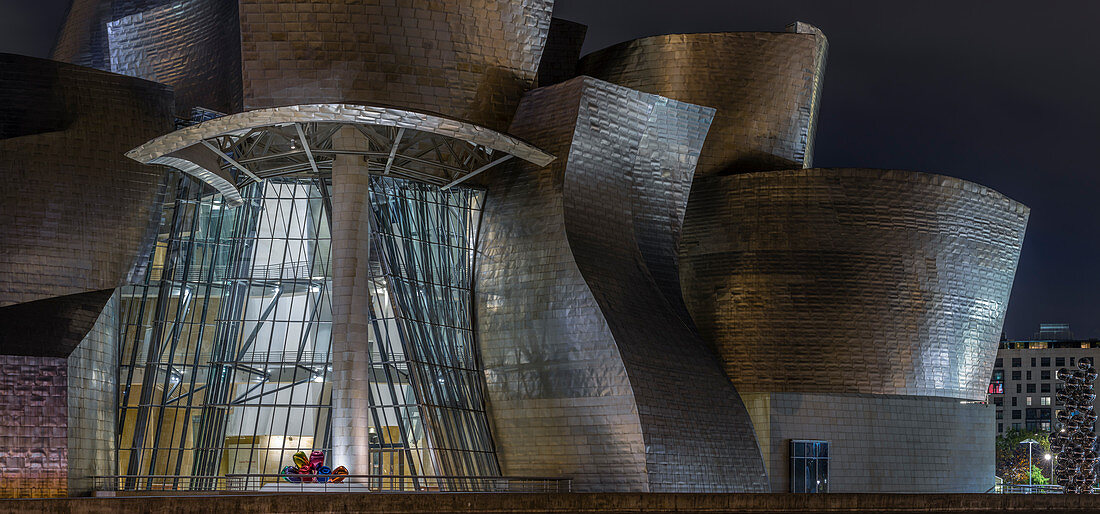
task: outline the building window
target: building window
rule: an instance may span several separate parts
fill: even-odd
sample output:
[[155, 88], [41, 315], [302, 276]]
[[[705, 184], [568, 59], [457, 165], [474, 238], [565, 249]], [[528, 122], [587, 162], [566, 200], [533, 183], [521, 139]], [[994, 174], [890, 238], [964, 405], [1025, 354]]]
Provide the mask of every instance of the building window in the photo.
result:
[[1035, 367], [1036, 365], [1036, 358], [1032, 357], [1031, 360], [1031, 367]]
[[1057, 367], [1061, 367], [1065, 366], [1065, 358], [1063, 357], [1056, 357], [1055, 360], [1055, 364]]
[[1040, 359], [1041, 366], [1044, 367], [1049, 367], [1050, 365], [1050, 358], [1048, 357], [1044, 357]]
[[1040, 386], [1040, 392], [1045, 393], [1049, 393], [1051, 389], [1050, 383], [1042, 383]]
[[995, 368], [1003, 368], [1003, 359], [1001, 358], [997, 358], [995, 361]]
[[1033, 404], [1032, 397], [1028, 396], [1027, 398], [1026, 396], [1026, 404], [1027, 406], [1031, 406]]
[[828, 492], [829, 443], [825, 441], [809, 440], [790, 440], [790, 457], [791, 461], [790, 474], [790, 493], [823, 493]]
[[1069, 359], [1069, 363], [1070, 367], [1074, 366], [1075, 364], [1075, 357], [1070, 357]]
[[1017, 406], [1017, 397], [1012, 397], [1011, 400], [1011, 406]]
[[1042, 370], [1040, 374], [1040, 379], [1043, 380], [1050, 380], [1051, 378], [1051, 374], [1050, 370]]
[[1022, 372], [1017, 370], [1012, 372], [1012, 380], [1017, 381], [1022, 380]]
[[1012, 429], [1015, 430], [1019, 430], [1021, 427], [1021, 423], [1012, 423]]
[[1022, 411], [1018, 409], [1014, 409], [1016, 410], [1012, 410], [1012, 419], [1021, 419], [1022, 417]]
[[995, 415], [997, 420], [1003, 419], [1003, 410], [997, 409]]
[[998, 432], [1003, 432], [1003, 423], [999, 423], [998, 422], [997, 427]]
[[1016, 385], [1016, 393], [1022, 393], [1022, 384], [1018, 383]]
[[1027, 389], [1027, 393], [1035, 393], [1036, 391], [1036, 384], [1032, 383], [1028, 383], [1026, 389]]
[[1021, 367], [1022, 363], [1022, 359], [1020, 358], [1012, 358], [1012, 367]]
[[1050, 406], [1051, 404], [1051, 397], [1047, 396], [1045, 396], [1041, 398], [1041, 400], [1040, 405], [1045, 406]]
[[1030, 370], [1026, 372], [1026, 380], [1030, 381], [1033, 379], [1032, 370], [1031, 372]]
[[995, 397], [993, 400], [995, 405], [998, 406], [1003, 406], [1004, 402], [1004, 397]]
[[992, 381], [995, 382], [1003, 382], [1004, 376], [1004, 371], [1002, 370], [994, 370], [992, 376]]
[[1042, 421], [1039, 426], [1041, 431], [1048, 432], [1052, 430], [1051, 422], [1049, 421]]

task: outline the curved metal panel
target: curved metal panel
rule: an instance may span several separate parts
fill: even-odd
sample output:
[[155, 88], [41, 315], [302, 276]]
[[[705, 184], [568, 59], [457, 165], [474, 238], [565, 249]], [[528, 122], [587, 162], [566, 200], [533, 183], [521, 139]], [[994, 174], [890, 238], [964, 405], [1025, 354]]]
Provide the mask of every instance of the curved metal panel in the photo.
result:
[[408, 0], [385, 2], [378, 0], [360, 1], [240, 0], [244, 103], [246, 109], [317, 103], [359, 103], [390, 106], [437, 113], [499, 130], [506, 128], [523, 92], [532, 87], [550, 23], [552, 0], [454, 0], [427, 2]]
[[681, 275], [686, 303], [701, 333], [718, 347], [729, 375], [740, 391], [870, 393], [984, 399], [1030, 209], [988, 188], [954, 178], [914, 172], [855, 169], [809, 169], [716, 177], [695, 185], [688, 211], [708, 214], [685, 228], [681, 249]]
[[192, 107], [201, 107], [222, 112], [236, 112], [241, 110], [241, 58], [237, 2], [221, 0], [184, 0], [163, 5], [115, 19], [107, 24], [107, 34], [110, 71], [164, 83], [174, 88], [177, 114], [186, 115]]
[[[768, 486], [747, 412], [713, 356], [665, 298], [654, 279], [650, 264], [661, 263], [662, 234], [671, 233], [679, 197], [683, 199], [712, 111], [583, 77], [527, 94], [511, 130], [569, 157], [542, 169], [524, 164], [517, 170], [496, 172], [490, 183], [480, 247], [477, 291], [479, 332], [499, 453], [505, 473], [572, 475], [579, 489], [669, 491], [764, 491]], [[659, 233], [646, 241], [635, 235]]]
[[808, 166], [812, 163], [812, 146], [828, 42], [818, 29], [803, 23], [794, 23], [786, 33], [743, 32], [659, 35], [621, 43], [587, 55], [579, 62], [578, 71], [613, 83], [682, 101], [716, 108], [717, 112], [703, 148], [696, 173], [699, 178], [717, 174], [781, 169]]
[[222, 135], [243, 133], [255, 127], [283, 124], [321, 122], [339, 122], [407, 128], [452, 137], [514, 155], [544, 166], [555, 157], [517, 138], [476, 125], [432, 115], [390, 108], [344, 104], [318, 104], [314, 105], [301, 105], [255, 110], [213, 119], [160, 136], [126, 152], [126, 156], [139, 162], [149, 162], [156, 158]]
[[0, 119], [7, 119], [9, 110], [33, 114], [35, 108], [22, 93], [30, 89], [52, 92], [60, 106], [42, 106], [47, 115], [65, 115], [66, 121], [57, 125], [58, 130], [0, 140], [0, 175], [6, 184], [4, 200], [0, 204], [0, 218], [7, 220], [0, 228], [4, 249], [0, 257], [0, 306], [94, 291], [115, 289], [130, 269], [143, 242], [163, 174], [159, 168], [136, 163], [124, 157], [125, 150], [171, 128], [171, 93], [167, 86], [47, 60], [3, 54], [0, 60]]
[[59, 32], [58, 37], [51, 55], [52, 59], [73, 64], [91, 67], [105, 71], [110, 71], [110, 56], [107, 35], [107, 24], [111, 21], [161, 5], [169, 3], [173, 0], [72, 0], [65, 20]]

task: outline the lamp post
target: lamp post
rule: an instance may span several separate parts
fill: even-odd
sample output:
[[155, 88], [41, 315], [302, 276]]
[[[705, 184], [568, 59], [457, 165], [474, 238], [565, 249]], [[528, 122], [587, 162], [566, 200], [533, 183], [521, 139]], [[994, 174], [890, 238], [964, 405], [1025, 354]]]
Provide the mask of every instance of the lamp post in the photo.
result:
[[1030, 493], [1030, 488], [1033, 484], [1032, 475], [1032, 445], [1039, 444], [1036, 440], [1030, 438], [1023, 441], [1019, 444], [1028, 444], [1028, 467], [1027, 472], [1029, 480], [1029, 491]]
[[1052, 454], [1046, 453], [1043, 459], [1049, 461], [1050, 465], [1051, 474], [1050, 481], [1053, 485], [1055, 482], [1053, 474], [1054, 465], [1053, 458]]

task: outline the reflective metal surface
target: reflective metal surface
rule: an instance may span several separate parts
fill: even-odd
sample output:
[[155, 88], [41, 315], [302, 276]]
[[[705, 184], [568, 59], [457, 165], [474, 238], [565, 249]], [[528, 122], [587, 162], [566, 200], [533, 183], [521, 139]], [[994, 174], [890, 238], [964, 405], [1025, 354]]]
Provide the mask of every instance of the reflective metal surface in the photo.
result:
[[170, 2], [161, 1], [156, 7], [111, 19], [106, 28], [110, 63], [106, 70], [171, 85], [175, 93], [176, 114], [183, 115], [196, 106], [223, 112], [239, 112], [242, 100], [240, 35], [236, 2], [223, 0], [181, 0]]
[[116, 433], [119, 410], [117, 374], [119, 343], [119, 297], [115, 293], [106, 304], [94, 325], [85, 338], [69, 356], [67, 363], [67, 409], [68, 413], [67, 436], [68, 446], [67, 457], [68, 490], [71, 495], [90, 494], [93, 486], [91, 476], [116, 473]]
[[[477, 318], [495, 434], [503, 472], [510, 474], [563, 474], [573, 476], [577, 490], [703, 491], [767, 491], [767, 481], [746, 410], [712, 354], [678, 315], [657, 286], [651, 269], [663, 269], [671, 250], [657, 251], [678, 223], [676, 215], [713, 111], [581, 77], [527, 94], [510, 130], [563, 157], [544, 168], [524, 163], [492, 172], [478, 253]], [[651, 239], [635, 236], [657, 228]]]
[[685, 299], [700, 332], [719, 349], [728, 374], [740, 391], [775, 391], [898, 394], [984, 399], [1030, 209], [988, 188], [949, 177], [914, 172], [855, 169], [809, 169], [717, 177], [695, 184], [688, 212], [710, 213], [685, 229], [681, 245], [681, 269]]
[[[204, 181], [217, 189], [235, 205], [236, 188], [259, 178], [296, 173], [331, 165], [335, 155], [348, 152], [362, 159], [381, 161], [376, 171], [446, 186], [475, 173], [506, 154], [545, 165], [555, 157], [517, 138], [478, 126], [445, 118], [397, 109], [356, 105], [331, 104], [327, 105], [302, 105], [258, 110], [217, 118], [180, 129], [152, 140], [129, 151], [126, 155], [139, 162], [169, 165]], [[369, 142], [358, 150], [340, 150], [331, 139], [344, 126], [355, 126]]]
[[62, 357], [47, 357], [0, 355], [0, 407], [8, 414], [0, 417], [0, 435], [3, 439], [0, 464], [0, 498], [15, 498], [65, 496], [67, 492], [66, 468], [67, 460], [66, 359]]
[[819, 29], [803, 23], [794, 23], [785, 33], [743, 32], [661, 35], [621, 43], [589, 54], [579, 62], [578, 71], [613, 83], [682, 101], [715, 108], [717, 112], [701, 154], [696, 177], [751, 171], [761, 171], [808, 166], [812, 163], [812, 148], [826, 55], [827, 41]]
[[[0, 54], [0, 178], [5, 183], [0, 218], [7, 220], [0, 228], [0, 270], [0, 309], [14, 309], [15, 304], [38, 301], [35, 305], [24, 305], [18, 319], [40, 318], [24, 338], [11, 329], [0, 331], [0, 353], [8, 353], [7, 344], [36, 347], [31, 353], [65, 356], [81, 340], [98, 315], [110, 292], [125, 279], [146, 237], [163, 173], [158, 167], [142, 165], [125, 158], [123, 153], [132, 146], [171, 129], [171, 91], [159, 84], [35, 58]], [[53, 331], [67, 328], [72, 320], [58, 304], [76, 305], [82, 316], [82, 328], [72, 330], [72, 337], [49, 337]], [[84, 297], [75, 302], [68, 301], [84, 294], [97, 295], [98, 306], [89, 304]], [[38, 313], [28, 313], [26, 309], [39, 309]]]
[[276, 0], [240, 0], [244, 103], [246, 109], [317, 103], [362, 103], [435, 113], [497, 130], [506, 128], [522, 93], [533, 85], [550, 22], [553, 0], [453, 0], [426, 2], [411, 0], [386, 1]]

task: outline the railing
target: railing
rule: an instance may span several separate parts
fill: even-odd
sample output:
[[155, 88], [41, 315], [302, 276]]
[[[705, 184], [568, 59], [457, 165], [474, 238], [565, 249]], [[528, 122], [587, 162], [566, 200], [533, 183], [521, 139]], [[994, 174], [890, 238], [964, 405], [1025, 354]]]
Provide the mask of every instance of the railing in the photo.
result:
[[1033, 485], [1023, 484], [998, 484], [991, 488], [987, 493], [991, 492], [1001, 494], [1059, 494], [1063, 493], [1062, 486], [1058, 485], [1046, 484], [1041, 485], [1037, 484]]
[[[491, 477], [400, 475], [290, 475], [298, 482], [290, 482], [287, 475], [271, 474], [228, 474], [223, 476], [135, 475], [92, 476], [94, 490], [100, 492], [137, 491], [190, 492], [356, 492], [414, 492], [418, 493], [475, 492], [571, 492], [571, 478], [549, 477]], [[344, 478], [339, 483], [332, 480], [340, 477]]]

